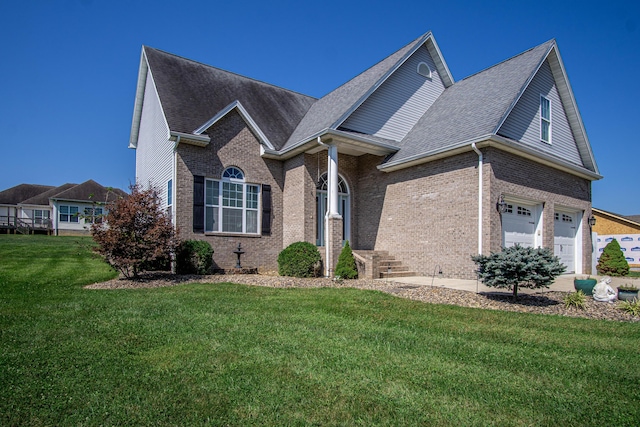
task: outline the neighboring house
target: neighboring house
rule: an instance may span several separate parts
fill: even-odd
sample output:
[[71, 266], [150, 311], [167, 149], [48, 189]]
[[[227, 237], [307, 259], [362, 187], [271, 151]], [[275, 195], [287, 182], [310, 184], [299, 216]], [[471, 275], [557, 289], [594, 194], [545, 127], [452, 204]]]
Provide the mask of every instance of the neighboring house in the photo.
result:
[[15, 232], [28, 233], [43, 232], [56, 235], [71, 235], [88, 234], [90, 224], [96, 220], [101, 220], [101, 215], [105, 213], [105, 204], [113, 201], [120, 197], [126, 197], [126, 193], [119, 189], [108, 189], [92, 180], [79, 184], [68, 183], [58, 187], [24, 184], [0, 192], [0, 229], [6, 233]]
[[597, 248], [598, 254], [601, 253], [605, 246], [614, 238], [618, 241], [629, 265], [635, 268], [640, 267], [640, 215], [628, 216], [624, 216], [609, 212], [600, 209], [592, 208], [593, 214], [596, 220], [593, 230], [597, 235]]
[[[23, 225], [20, 223], [26, 214], [19, 209], [18, 204], [25, 200], [29, 199], [52, 189], [56, 187], [42, 185], [26, 184], [21, 184], [0, 192], [0, 231], [5, 233], [18, 228]], [[37, 207], [40, 221], [34, 223], [34, 228], [41, 228], [45, 230], [49, 230], [49, 225], [47, 220], [49, 217], [49, 211], [46, 207], [47, 214], [42, 213], [42, 207]], [[29, 226], [25, 225], [22, 229]]]
[[601, 179], [555, 40], [551, 40], [456, 83], [431, 32], [415, 40], [325, 96], [317, 99], [145, 46], [142, 51], [129, 147], [136, 149], [136, 182], [157, 187], [182, 237], [207, 240], [214, 246], [214, 263], [221, 268], [234, 267], [236, 246], [243, 244], [243, 264], [265, 270], [276, 270], [278, 252], [295, 241], [309, 241], [321, 247], [327, 275], [331, 275], [344, 241], [349, 240], [365, 277], [380, 277], [382, 272], [399, 270], [396, 264], [377, 264], [375, 260], [392, 256], [414, 274], [430, 275], [440, 268], [444, 277], [475, 278], [475, 267], [470, 256], [517, 244], [553, 248], [571, 272], [590, 272], [592, 243], [588, 220], [591, 214], [591, 181]]

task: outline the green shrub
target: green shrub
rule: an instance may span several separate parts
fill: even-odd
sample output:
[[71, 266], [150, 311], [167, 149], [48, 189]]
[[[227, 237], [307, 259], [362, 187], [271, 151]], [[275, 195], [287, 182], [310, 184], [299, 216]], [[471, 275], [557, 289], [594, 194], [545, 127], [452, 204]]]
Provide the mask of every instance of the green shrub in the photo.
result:
[[358, 273], [357, 268], [353, 254], [348, 241], [346, 241], [345, 245], [342, 250], [339, 256], [338, 261], [334, 273], [335, 276], [344, 279], [355, 279], [358, 277]]
[[571, 307], [579, 308], [584, 310], [586, 307], [586, 297], [582, 290], [578, 290], [580, 291], [570, 293], [566, 295], [563, 299], [564, 304], [566, 308], [573, 308]]
[[614, 239], [606, 245], [598, 261], [597, 268], [598, 273], [602, 275], [617, 276], [627, 276], [629, 272], [629, 266], [620, 247], [620, 246], [616, 239]]
[[619, 307], [619, 308], [627, 313], [632, 315], [635, 316], [640, 316], [640, 301], [634, 298], [633, 300], [629, 301], [622, 301]]
[[501, 252], [493, 253], [489, 256], [482, 255], [472, 256], [472, 260], [479, 266], [478, 271], [479, 278], [489, 287], [506, 288], [513, 291], [514, 299], [517, 299], [517, 292], [519, 287], [535, 289], [543, 287], [549, 287], [556, 277], [563, 273], [567, 269], [554, 254], [547, 248], [532, 248], [516, 245], [508, 248], [504, 248]]
[[278, 254], [278, 273], [283, 276], [302, 277], [316, 277], [320, 269], [318, 268], [321, 262], [321, 256], [316, 246], [308, 242], [294, 242]]
[[214, 251], [208, 242], [200, 240], [185, 240], [180, 243], [176, 251], [176, 274], [195, 274], [204, 275], [210, 273], [213, 263], [212, 256]]

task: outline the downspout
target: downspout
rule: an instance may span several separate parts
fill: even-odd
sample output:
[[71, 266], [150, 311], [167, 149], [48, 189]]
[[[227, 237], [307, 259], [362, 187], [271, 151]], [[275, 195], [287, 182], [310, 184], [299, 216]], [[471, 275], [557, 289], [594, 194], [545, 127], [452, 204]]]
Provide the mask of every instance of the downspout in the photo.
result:
[[483, 155], [481, 151], [477, 148], [475, 142], [471, 144], [471, 147], [475, 152], [478, 156], [478, 168], [479, 172], [478, 185], [478, 254], [481, 255], [482, 253], [482, 225], [483, 221], [482, 218], [483, 206], [482, 202], [483, 198]]
[[[328, 217], [329, 211], [327, 208], [327, 214], [325, 214], [324, 223], [325, 221], [324, 231], [324, 235], [325, 257], [325, 277], [330, 277], [329, 258], [329, 246], [327, 243], [328, 238], [327, 234], [328, 226]], [[317, 136], [317, 141], [320, 146], [327, 148], [327, 152], [331, 148], [326, 144], [321, 141], [321, 136]], [[327, 170], [328, 176], [330, 176], [331, 171]], [[331, 166], [328, 162], [328, 168]]]

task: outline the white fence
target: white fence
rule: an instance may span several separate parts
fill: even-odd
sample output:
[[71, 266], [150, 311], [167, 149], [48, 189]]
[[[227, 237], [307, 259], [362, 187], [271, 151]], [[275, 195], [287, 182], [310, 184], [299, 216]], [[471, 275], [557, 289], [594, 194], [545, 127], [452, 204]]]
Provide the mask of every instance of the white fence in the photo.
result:
[[596, 240], [596, 249], [597, 257], [598, 259], [607, 244], [615, 238], [619, 244], [627, 262], [631, 265], [640, 266], [640, 234], [616, 234], [614, 235], [597, 235]]

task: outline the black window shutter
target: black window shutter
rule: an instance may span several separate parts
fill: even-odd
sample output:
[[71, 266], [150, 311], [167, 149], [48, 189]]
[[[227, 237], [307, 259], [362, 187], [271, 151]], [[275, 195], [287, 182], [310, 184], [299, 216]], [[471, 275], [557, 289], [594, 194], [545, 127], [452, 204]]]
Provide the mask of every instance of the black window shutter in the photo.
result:
[[264, 184], [262, 186], [262, 235], [271, 235], [272, 208], [272, 199], [271, 186]]
[[193, 196], [193, 232], [204, 233], [204, 191], [205, 183], [204, 176], [200, 176], [194, 175]]

